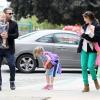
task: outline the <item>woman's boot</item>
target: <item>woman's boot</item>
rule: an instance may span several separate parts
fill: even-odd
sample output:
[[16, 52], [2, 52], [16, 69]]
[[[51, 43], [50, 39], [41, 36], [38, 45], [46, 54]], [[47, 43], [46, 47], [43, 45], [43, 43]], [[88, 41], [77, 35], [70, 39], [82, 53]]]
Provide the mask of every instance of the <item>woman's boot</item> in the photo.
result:
[[84, 88], [82, 91], [83, 92], [89, 92], [89, 86], [90, 85], [86, 84], [85, 83]]
[[95, 82], [94, 83], [97, 90], [100, 89], [100, 86], [97, 79], [93, 81]]

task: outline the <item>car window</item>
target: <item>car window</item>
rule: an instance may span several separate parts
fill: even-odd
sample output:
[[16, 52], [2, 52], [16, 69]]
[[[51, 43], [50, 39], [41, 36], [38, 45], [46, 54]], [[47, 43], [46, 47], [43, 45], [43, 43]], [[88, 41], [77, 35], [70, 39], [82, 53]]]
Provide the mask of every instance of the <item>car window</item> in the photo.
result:
[[72, 44], [77, 45], [79, 42], [79, 37], [77, 35], [70, 33], [63, 33], [57, 34], [58, 33], [54, 34], [55, 42], [55, 43], [64, 44]]
[[35, 32], [31, 32], [31, 33], [26, 34], [18, 37], [19, 40], [26, 38], [28, 38], [32, 36], [34, 33], [35, 35]]
[[53, 43], [53, 35], [49, 34], [51, 35], [47, 35], [42, 37], [35, 41], [39, 42], [48, 43]]

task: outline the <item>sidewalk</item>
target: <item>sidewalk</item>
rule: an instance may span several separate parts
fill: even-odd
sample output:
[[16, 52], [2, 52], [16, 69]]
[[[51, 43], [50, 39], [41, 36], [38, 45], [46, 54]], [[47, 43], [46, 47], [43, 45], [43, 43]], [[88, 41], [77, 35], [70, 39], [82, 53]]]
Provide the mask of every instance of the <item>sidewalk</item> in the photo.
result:
[[41, 84], [34, 85], [22, 87], [18, 87], [15, 91], [11, 91], [9, 88], [9, 90], [5, 89], [4, 90], [0, 92], [0, 100], [99, 100], [100, 98], [100, 90], [96, 90], [94, 86], [93, 82], [89, 76], [90, 86], [90, 92], [86, 93], [82, 93], [81, 91], [83, 88], [82, 79], [80, 78], [75, 81], [70, 83], [70, 82], [66, 84], [65, 80], [63, 81], [57, 82], [59, 83], [55, 82], [55, 85], [54, 90], [50, 91], [44, 90], [41, 88]]

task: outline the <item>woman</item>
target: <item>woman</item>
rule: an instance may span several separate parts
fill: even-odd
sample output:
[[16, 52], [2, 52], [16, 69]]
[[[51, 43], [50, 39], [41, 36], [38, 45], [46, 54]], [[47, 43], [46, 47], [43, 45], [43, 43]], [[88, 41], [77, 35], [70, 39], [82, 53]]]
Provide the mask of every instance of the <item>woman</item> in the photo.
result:
[[[83, 15], [83, 17], [85, 24], [83, 27], [84, 33], [82, 34], [78, 49], [78, 52], [81, 52], [81, 61], [82, 73], [84, 85], [84, 90], [83, 88], [82, 92], [89, 92], [89, 86], [88, 77], [88, 73], [87, 69], [89, 69], [91, 75], [94, 82], [95, 86], [97, 90], [100, 88], [96, 75], [95, 66], [96, 55], [96, 51], [93, 44], [95, 42], [97, 42], [96, 33], [95, 33], [97, 29], [98, 23], [97, 19], [95, 17], [94, 13], [90, 11], [86, 11]], [[93, 32], [93, 36], [90, 36], [90, 34], [92, 34]]]

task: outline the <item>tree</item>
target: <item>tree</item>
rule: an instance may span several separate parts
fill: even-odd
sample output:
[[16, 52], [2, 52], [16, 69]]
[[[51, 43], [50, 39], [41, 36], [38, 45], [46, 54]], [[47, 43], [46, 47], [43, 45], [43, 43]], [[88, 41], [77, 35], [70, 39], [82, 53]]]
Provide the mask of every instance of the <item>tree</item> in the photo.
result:
[[[100, 1], [98, 0], [7, 0], [11, 2], [11, 6], [14, 10], [15, 14], [15, 18], [18, 19], [20, 19], [22, 17], [26, 17], [28, 15], [33, 16], [31, 15], [36, 15], [37, 19], [38, 17], [38, 22], [44, 22], [42, 21], [46, 20], [51, 23], [56, 24], [73, 24], [82, 23], [83, 21], [82, 17], [82, 13], [87, 10], [90, 10], [94, 12], [99, 19], [100, 19], [99, 11], [100, 7]], [[98, 12], [97, 10], [98, 8]]]

